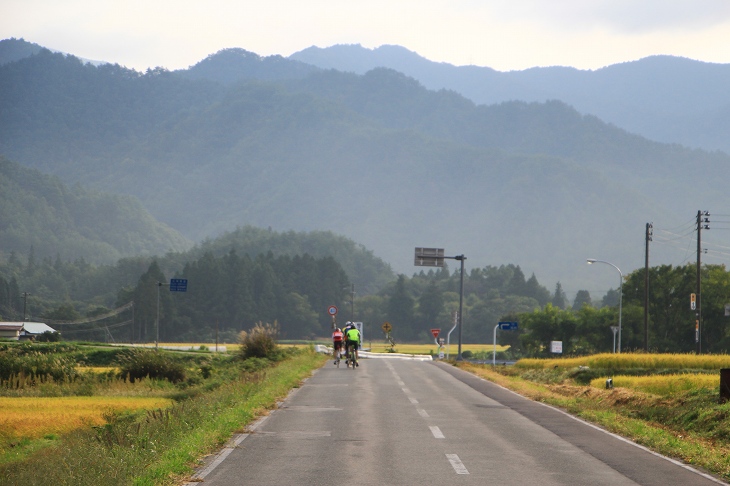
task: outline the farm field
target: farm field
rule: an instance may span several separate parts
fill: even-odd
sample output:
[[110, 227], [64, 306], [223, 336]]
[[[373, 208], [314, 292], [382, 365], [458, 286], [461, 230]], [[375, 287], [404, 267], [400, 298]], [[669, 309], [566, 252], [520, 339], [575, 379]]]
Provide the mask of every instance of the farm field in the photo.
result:
[[51, 435], [60, 435], [83, 427], [104, 425], [109, 417], [119, 413], [166, 408], [174, 402], [170, 399], [159, 397], [117, 397], [111, 396], [95, 397], [0, 397], [0, 450], [5, 448], [14, 441], [22, 439], [36, 439]]
[[[235, 431], [270, 408], [314, 369], [318, 368], [327, 358], [306, 349], [297, 351], [285, 345], [268, 355], [250, 360], [230, 353], [182, 352], [68, 343], [52, 344], [21, 344], [6, 345], [0, 352], [8, 367], [3, 371], [10, 376], [0, 381], [0, 484], [93, 484], [97, 486], [128, 484], [167, 484], [187, 476], [198, 457], [215, 449]], [[41, 375], [31, 370], [30, 365], [48, 367]], [[52, 378], [50, 374], [62, 371], [66, 374]], [[158, 376], [147, 377], [151, 371]]]
[[605, 369], [609, 370], [622, 369], [639, 369], [650, 370], [673, 369], [710, 370], [719, 370], [723, 368], [730, 368], [730, 355], [714, 355], [637, 353], [625, 353], [619, 354], [605, 353], [586, 356], [566, 358], [537, 359], [520, 359], [514, 366], [524, 369], [544, 369], [557, 367], [564, 369], [580, 367], [587, 367], [591, 369]]
[[[434, 343], [429, 344], [396, 344], [395, 351], [399, 353], [410, 354], [438, 354], [438, 348]], [[492, 353], [494, 349], [493, 344], [462, 344], [462, 352], [467, 351], [474, 353]], [[378, 353], [385, 353], [389, 352], [390, 344], [382, 341], [372, 341], [372, 344], [367, 340], [364, 347], [371, 347], [371, 352]], [[458, 350], [458, 344], [451, 343], [449, 350], [451, 355], [454, 357]], [[497, 345], [496, 350], [500, 352], [506, 351], [510, 347]], [[446, 346], [444, 346], [444, 352], [446, 352]]]
[[[719, 376], [715, 374], [704, 373], [700, 374], [692, 373], [684, 373], [682, 374], [656, 375], [650, 376], [635, 376], [619, 375], [611, 377], [614, 388], [619, 387], [662, 396], [670, 396], [677, 393], [701, 390], [717, 390], [719, 387]], [[591, 386], [598, 388], [605, 388], [606, 379], [602, 377], [591, 380]]]

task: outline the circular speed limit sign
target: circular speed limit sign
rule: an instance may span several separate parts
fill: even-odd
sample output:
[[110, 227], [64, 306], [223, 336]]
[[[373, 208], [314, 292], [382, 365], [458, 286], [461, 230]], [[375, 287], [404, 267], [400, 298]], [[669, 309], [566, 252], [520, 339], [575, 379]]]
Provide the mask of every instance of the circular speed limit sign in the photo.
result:
[[329, 315], [334, 316], [338, 313], [338, 309], [336, 306], [332, 305], [328, 308], [328, 311]]

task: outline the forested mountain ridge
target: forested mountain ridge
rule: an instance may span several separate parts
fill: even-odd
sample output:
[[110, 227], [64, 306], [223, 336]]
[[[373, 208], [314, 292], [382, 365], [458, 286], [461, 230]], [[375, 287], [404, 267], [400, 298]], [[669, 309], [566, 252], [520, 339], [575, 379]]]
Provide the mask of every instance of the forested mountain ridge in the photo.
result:
[[370, 50], [359, 45], [337, 45], [326, 48], [309, 47], [288, 57], [317, 67], [363, 74], [377, 67], [392, 68], [417, 80], [430, 90], [448, 89], [457, 92], [479, 104], [494, 104], [513, 100], [543, 102], [553, 99], [565, 102], [584, 114], [592, 114], [605, 121], [653, 140], [668, 143], [679, 143], [687, 146], [730, 152], [730, 142], [726, 135], [730, 130], [730, 95], [726, 89], [730, 82], [730, 65], [708, 63], [670, 56], [653, 56], [634, 61], [612, 65], [591, 71], [565, 67], [545, 67], [505, 72], [500, 72], [488, 67], [460, 66], [430, 61], [401, 46], [387, 45]]
[[[437, 246], [468, 255], [470, 267], [515, 262], [544, 281], [570, 282], [587, 254], [616, 259], [630, 269], [626, 248], [640, 248], [645, 221], [685, 219], [698, 207], [717, 207], [728, 202], [723, 186], [728, 157], [654, 143], [578, 113], [562, 103], [511, 103], [482, 107], [452, 92], [430, 92], [413, 80], [390, 70], [376, 70], [365, 76], [316, 71], [303, 78], [273, 82], [250, 80], [227, 85], [209, 80], [194, 80], [160, 69], [139, 73], [116, 66], [89, 66], [72, 57], [46, 52], [0, 67], [0, 151], [27, 165], [32, 165], [71, 181], [137, 196], [156, 217], [197, 241], [246, 224], [281, 231], [332, 231], [365, 245], [400, 271], [412, 271], [413, 246]], [[715, 171], [702, 194], [676, 190], [702, 176], [683, 173], [689, 165]]]
[[35, 170], [23, 167], [0, 156], [0, 252], [7, 256], [11, 252], [26, 255], [32, 247], [35, 259], [58, 258], [65, 260], [82, 259], [90, 263], [112, 263], [123, 257], [160, 254], [170, 251], [181, 251], [190, 247], [193, 243], [171, 228], [156, 221], [137, 199], [127, 196], [107, 194], [85, 189], [77, 185], [72, 190], [55, 177], [45, 175]]

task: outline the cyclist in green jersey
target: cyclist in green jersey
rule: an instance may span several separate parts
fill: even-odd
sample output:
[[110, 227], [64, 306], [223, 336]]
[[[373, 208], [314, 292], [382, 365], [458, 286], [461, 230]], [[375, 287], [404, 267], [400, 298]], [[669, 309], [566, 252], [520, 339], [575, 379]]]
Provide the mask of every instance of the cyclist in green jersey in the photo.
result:
[[[348, 350], [352, 345], [355, 355], [355, 359], [354, 363], [356, 363], [359, 358], [359, 354], [358, 350], [360, 345], [360, 331], [356, 327], [352, 327], [346, 331], [345, 336]], [[356, 365], [359, 366], [359, 364]]]

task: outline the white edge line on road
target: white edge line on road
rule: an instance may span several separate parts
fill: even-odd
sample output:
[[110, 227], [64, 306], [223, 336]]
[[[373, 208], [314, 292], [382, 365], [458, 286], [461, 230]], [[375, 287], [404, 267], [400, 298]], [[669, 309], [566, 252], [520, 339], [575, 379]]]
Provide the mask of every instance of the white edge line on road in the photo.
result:
[[[539, 401], [531, 400], [533, 402], [556, 411], [572, 419], [604, 433], [626, 443], [643, 450], [651, 454], [683, 468], [701, 476], [718, 484], [728, 485], [728, 483], [722, 481], [708, 474], [702, 472], [682, 462], [656, 452], [631, 440], [611, 432], [597, 425], [593, 424], [550, 405]], [[479, 379], [499, 387], [511, 393], [526, 399], [530, 399], [496, 383], [479, 377]]]
[[[245, 438], [249, 436], [249, 434], [246, 433], [242, 434], [238, 434], [231, 442], [218, 453], [215, 459], [207, 466], [202, 470], [193, 475], [192, 478], [198, 480], [203, 479], [225, 460], [228, 456]], [[198, 481], [184, 483], [187, 485], [196, 485], [200, 483]]]
[[438, 426], [428, 426], [431, 431], [434, 437], [438, 439], [445, 439], [445, 437], [441, 431]]
[[[204, 478], [226, 459], [229, 454], [245, 439], [251, 434], [247, 433], [234, 435], [225, 447], [218, 452], [214, 460], [203, 469], [194, 473], [191, 477], [192, 481], [185, 482], [183, 486], [196, 486], [200, 484], [200, 480]], [[270, 414], [263, 416], [246, 426], [246, 430], [253, 431], [262, 425], [270, 416]], [[294, 394], [298, 392], [301, 388], [309, 379], [309, 376], [303, 380], [299, 387], [293, 388], [283, 400], [277, 403], [277, 406], [280, 406], [291, 398]], [[312, 376], [320, 370], [317, 369], [312, 372]], [[271, 413], [277, 412], [274, 409]]]
[[446, 454], [446, 456], [453, 468], [457, 474], [464, 474], [468, 475], [469, 473], [465, 466], [459, 458], [457, 454]]

